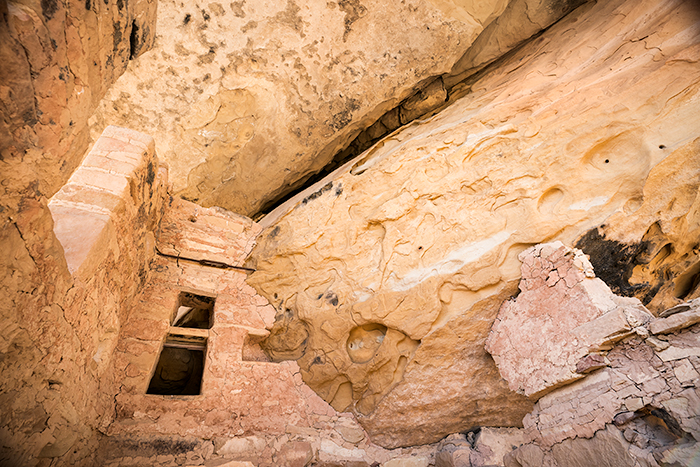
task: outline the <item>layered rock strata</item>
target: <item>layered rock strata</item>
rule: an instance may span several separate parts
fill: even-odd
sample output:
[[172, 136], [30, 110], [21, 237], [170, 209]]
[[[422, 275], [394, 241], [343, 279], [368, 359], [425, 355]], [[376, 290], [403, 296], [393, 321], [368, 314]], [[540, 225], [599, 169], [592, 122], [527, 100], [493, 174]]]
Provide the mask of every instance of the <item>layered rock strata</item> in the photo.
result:
[[[520, 273], [518, 255], [530, 245], [555, 239], [580, 246], [597, 269], [594, 245], [603, 243], [607, 257], [631, 264], [621, 276], [625, 284], [658, 276], [661, 285], [621, 290], [625, 295], [637, 295], [655, 313], [696, 295], [697, 253], [700, 132], [692, 122], [698, 121], [700, 13], [694, 1], [636, 2], [619, 0], [581, 7], [463, 89], [464, 95], [431, 119], [416, 122], [388, 136], [356, 160], [261, 221], [266, 228], [248, 264], [258, 270], [248, 281], [277, 308], [277, 322], [264, 346], [273, 360], [296, 359], [306, 382], [338, 410], [352, 410], [376, 442], [388, 446], [424, 443], [475, 425], [518, 425], [530, 402], [508, 390], [483, 346], [501, 302], [515, 292]], [[633, 250], [615, 252], [614, 245], [644, 245]], [[605, 267], [599, 274], [607, 282]]]

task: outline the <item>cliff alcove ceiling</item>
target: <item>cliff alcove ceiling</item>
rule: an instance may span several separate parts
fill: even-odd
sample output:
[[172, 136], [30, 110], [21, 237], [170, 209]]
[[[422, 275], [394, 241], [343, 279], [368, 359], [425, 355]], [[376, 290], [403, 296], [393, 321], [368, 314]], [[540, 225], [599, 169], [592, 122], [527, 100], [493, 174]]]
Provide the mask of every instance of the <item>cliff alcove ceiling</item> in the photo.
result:
[[597, 465], [692, 466], [700, 441], [700, 7], [695, 0], [282, 0], [103, 0], [16, 0], [0, 3], [0, 296], [0, 465], [82, 465], [378, 466], [565, 466], [570, 458]]
[[398, 2], [389, 8], [383, 1], [342, 0], [338, 2], [321, 0], [274, 2], [189, 2], [162, 0], [158, 3], [157, 36], [152, 50], [134, 62], [108, 92], [90, 119], [93, 138], [108, 124], [136, 127], [159, 136], [156, 140], [158, 155], [168, 162], [174, 193], [205, 206], [215, 205], [249, 216], [268, 210], [320, 171], [329, 171], [328, 164], [360, 153], [374, 140], [421, 115], [446, 100], [445, 84], [449, 90], [460, 80], [560, 18], [581, 2], [566, 0], [539, 2], [521, 0], [472, 3], [439, 0]]
[[[683, 123], [700, 119], [695, 101], [699, 88], [697, 58], [660, 60], [660, 56], [685, 57], [687, 42], [675, 49], [668, 28], [683, 16], [689, 21], [677, 30], [698, 34], [696, 6], [684, 16], [674, 7], [656, 7], [646, 14], [621, 1], [580, 6], [535, 39], [466, 82], [467, 92], [455, 87], [447, 107], [390, 133], [361, 155], [259, 221], [265, 229], [247, 263], [255, 271], [248, 281], [284, 313], [273, 329], [276, 343], [283, 340], [289, 322], [306, 331], [303, 347], [267, 348], [273, 360], [294, 355], [307, 383], [338, 410], [352, 398], [347, 410], [353, 410], [374, 441], [389, 447], [434, 441], [448, 432], [480, 425], [517, 425], [530, 402], [508, 390], [483, 346], [500, 303], [517, 292], [516, 285], [521, 275], [519, 255], [530, 246], [555, 239], [577, 247], [590, 256], [595, 271], [619, 295], [636, 298], [657, 313], [700, 294], [697, 279], [698, 266], [700, 163], [697, 126]], [[392, 351], [394, 361], [386, 356], [389, 333], [372, 358], [359, 364], [350, 349], [339, 352], [337, 342], [349, 342], [357, 327], [378, 325], [400, 332], [415, 344]], [[612, 37], [623, 38], [613, 47]]]

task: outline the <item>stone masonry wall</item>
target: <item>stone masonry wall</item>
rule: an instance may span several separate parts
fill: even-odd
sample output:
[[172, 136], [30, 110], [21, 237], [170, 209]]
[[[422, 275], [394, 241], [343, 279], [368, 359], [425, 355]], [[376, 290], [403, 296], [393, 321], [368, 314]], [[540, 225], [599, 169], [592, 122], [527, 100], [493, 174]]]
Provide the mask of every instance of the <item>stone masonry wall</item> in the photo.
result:
[[618, 297], [596, 277], [589, 261], [580, 251], [556, 242], [532, 247], [521, 253], [522, 269], [521, 294], [502, 305], [487, 341], [487, 350], [493, 355], [500, 372], [511, 388], [537, 399], [534, 410], [524, 418], [524, 445], [504, 455], [504, 465], [509, 467], [610, 465], [615, 466], [695, 466], [700, 458], [700, 311], [700, 298], [663, 310], [656, 318], [636, 299]]
[[[593, 373], [584, 379], [545, 396], [538, 401], [533, 412], [524, 418], [526, 438], [531, 442], [512, 452], [504, 464], [509, 467], [594, 465], [636, 466], [696, 466], [700, 452], [700, 382], [700, 326], [696, 325], [684, 329], [643, 339], [637, 336], [630, 338], [610, 351], [607, 356], [609, 366]], [[693, 322], [700, 317], [696, 303]]]
[[[557, 242], [528, 248], [521, 256], [524, 271], [519, 298], [504, 304], [488, 341], [488, 349], [495, 354], [499, 341], [518, 339], [517, 351], [532, 356], [522, 367], [508, 357], [496, 358], [506, 380], [535, 385], [537, 402], [521, 428], [476, 427], [465, 433], [453, 433], [436, 444], [389, 450], [376, 446], [352, 416], [336, 412], [302, 382], [298, 367], [294, 362], [272, 363], [256, 344], [270, 332], [274, 310], [244, 282], [246, 271], [236, 269], [251, 247], [250, 241], [260, 228], [248, 219], [172, 198], [163, 218], [157, 239], [158, 250], [177, 253], [157, 256], [151, 263], [153, 274], [122, 330], [114, 364], [121, 392], [117, 397], [116, 417], [101, 444], [100, 465], [216, 466], [239, 467], [261, 466], [504, 467], [611, 466], [648, 467], [695, 466], [700, 448], [700, 300], [692, 300], [652, 317], [636, 299], [617, 297], [598, 279], [585, 256]], [[201, 394], [188, 396], [145, 394], [166, 336], [180, 331], [172, 325], [180, 290], [216, 296], [213, 325], [207, 332], [207, 352]], [[525, 314], [536, 323], [548, 322], [547, 317], [559, 317], [558, 328], [523, 329], [508, 316]], [[238, 245], [225, 252], [215, 243], [228, 235], [227, 245]], [[205, 258], [208, 243], [217, 268]], [[572, 331], [577, 341], [575, 348], [566, 345]], [[563, 342], [559, 355], [551, 348]], [[533, 375], [525, 381], [517, 371]], [[548, 348], [542, 340], [553, 340]]]
[[165, 171], [157, 167], [152, 139], [134, 131], [110, 127], [99, 140], [71, 180], [51, 201], [26, 199], [22, 202], [18, 216], [3, 226], [0, 237], [0, 294], [4, 299], [0, 305], [0, 373], [4, 376], [0, 381], [0, 459], [1, 465], [86, 465], [96, 448], [97, 431], [102, 428], [102, 417], [112, 411], [115, 390], [112, 384], [111, 357], [123, 312], [148, 276], [146, 262], [153, 249], [153, 231], [165, 192]]
[[[275, 309], [246, 282], [246, 271], [238, 268], [250, 251], [260, 227], [249, 219], [217, 208], [204, 208], [178, 198], [170, 198], [156, 237], [157, 256], [151, 259], [149, 281], [134, 302], [122, 327], [114, 360], [115, 382], [119, 388], [114, 417], [100, 448], [100, 465], [211, 465], [219, 462], [252, 462], [256, 466], [302, 466], [314, 462], [324, 465], [366, 465], [411, 457], [416, 466], [428, 466], [434, 447], [388, 451], [372, 444], [364, 431], [351, 415], [338, 413], [303, 382], [295, 362], [271, 363], [258, 343], [268, 335], [274, 321]], [[158, 372], [157, 361], [169, 338], [175, 334], [206, 338], [205, 360], [200, 393], [195, 395], [163, 395], [147, 393], [151, 379]], [[211, 329], [198, 329], [175, 326], [181, 291], [215, 298]]]

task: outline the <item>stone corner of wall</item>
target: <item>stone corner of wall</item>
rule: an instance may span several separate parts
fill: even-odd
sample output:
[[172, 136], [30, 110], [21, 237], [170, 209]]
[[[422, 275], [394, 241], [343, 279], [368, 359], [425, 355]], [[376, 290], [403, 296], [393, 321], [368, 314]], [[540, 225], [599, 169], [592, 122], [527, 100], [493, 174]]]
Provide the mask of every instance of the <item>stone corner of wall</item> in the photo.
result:
[[97, 140], [80, 165], [67, 182], [51, 199], [48, 204], [54, 221], [54, 233], [63, 247], [70, 274], [88, 279], [111, 250], [119, 257], [119, 236], [141, 237], [148, 230], [153, 230], [165, 192], [167, 180], [167, 170], [160, 170], [152, 137], [134, 130], [109, 125]]

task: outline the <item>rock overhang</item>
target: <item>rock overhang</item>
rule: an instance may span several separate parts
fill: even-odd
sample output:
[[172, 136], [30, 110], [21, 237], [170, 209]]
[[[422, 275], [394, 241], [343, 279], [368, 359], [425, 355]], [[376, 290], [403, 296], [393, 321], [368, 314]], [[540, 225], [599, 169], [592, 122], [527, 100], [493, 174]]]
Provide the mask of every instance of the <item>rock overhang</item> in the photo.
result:
[[[666, 287], [641, 287], [640, 299], [667, 307], [681, 299], [671, 289], [682, 289], [699, 261], [691, 246], [696, 235], [698, 133], [684, 122], [697, 120], [697, 110], [692, 104], [699, 79], [689, 62], [659, 62], [642, 44], [626, 39], [649, 34], [660, 39], [654, 43], [669, 56], [686, 56], [698, 39], [695, 8], [681, 2], [655, 11], [657, 24], [638, 31], [630, 18], [642, 12], [628, 3], [584, 6], [471, 83], [471, 91], [429, 119], [418, 121], [387, 136], [355, 162], [348, 164], [260, 223], [267, 226], [248, 262], [258, 270], [249, 280], [272, 304], [309, 333], [299, 360], [306, 382], [331, 403], [339, 394], [354, 401], [356, 413], [374, 441], [389, 447], [437, 439], [442, 434], [480, 424], [518, 425], [530, 404], [509, 391], [482, 347], [501, 302], [513, 294], [520, 275], [517, 255], [530, 246], [553, 238], [588, 249], [579, 239], [595, 228], [624, 244], [638, 243], [653, 235], [662, 238], [629, 268], [639, 272], [625, 279], [642, 282], [646, 274], [665, 274]], [[404, 364], [390, 363], [394, 378], [371, 377], [382, 358], [367, 363], [359, 373], [342, 346], [357, 326], [379, 326], [397, 330], [420, 343]], [[688, 8], [686, 25], [668, 23], [675, 7]], [[694, 39], [681, 45], [668, 38], [694, 30]], [[484, 396], [476, 385], [464, 381], [479, 381], [489, 388]], [[614, 52], [611, 43], [618, 39], [628, 45]], [[615, 94], [596, 92], [602, 81]], [[602, 18], [629, 16], [613, 25]], [[337, 298], [336, 306], [320, 298], [330, 294]], [[669, 258], [663, 252], [666, 245], [678, 254]], [[683, 256], [684, 261], [674, 268], [668, 262]], [[557, 50], [577, 50], [560, 59]], [[585, 51], [575, 47], [584, 40], [591, 46]], [[652, 84], [673, 82], [676, 90]], [[663, 212], [673, 198], [672, 212]]]
[[[522, 22], [525, 1], [499, 1], [454, 5], [440, 1], [386, 6], [377, 1], [329, 2], [316, 0], [294, 1], [272, 5], [238, 2], [182, 9], [175, 1], [163, 0], [159, 5], [157, 48], [139, 58], [112, 88], [91, 119], [93, 137], [108, 123], [123, 125], [138, 124], [140, 130], [156, 134], [158, 155], [169, 163], [175, 193], [204, 206], [217, 205], [250, 217], [305, 185], [305, 180], [351, 153], [358, 153], [385, 132], [396, 128], [394, 120], [404, 123], [425, 112], [427, 101], [443, 102], [446, 93], [429, 90], [438, 76], [457, 76], [484, 66], [580, 4], [576, 1], [528, 6], [529, 22]], [[489, 36], [508, 37], [484, 56], [463, 59], [472, 44], [487, 30]], [[426, 99], [416, 98], [427, 90]]]

